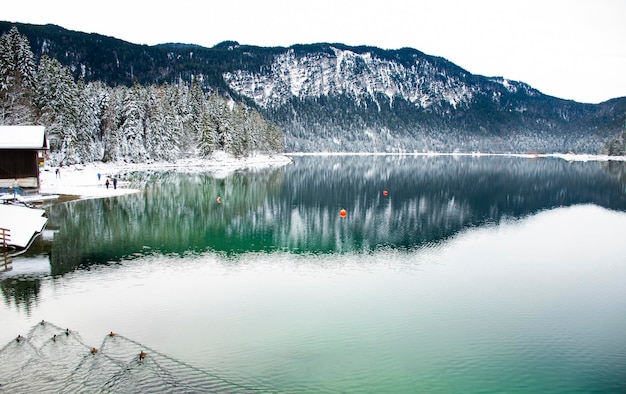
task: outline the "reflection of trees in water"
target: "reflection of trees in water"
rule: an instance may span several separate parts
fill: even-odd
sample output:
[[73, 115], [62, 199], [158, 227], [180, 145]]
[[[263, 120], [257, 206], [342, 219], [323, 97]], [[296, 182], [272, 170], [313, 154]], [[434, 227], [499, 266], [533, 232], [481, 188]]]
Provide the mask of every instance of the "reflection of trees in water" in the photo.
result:
[[[73, 201], [51, 206], [48, 228], [59, 228], [51, 245], [34, 244], [30, 251], [50, 255], [52, 275], [58, 275], [96, 263], [114, 262], [149, 253], [194, 253], [209, 250], [228, 253], [283, 250], [317, 253], [352, 251], [371, 251], [378, 247], [411, 248], [448, 238], [466, 227], [499, 222], [506, 218], [519, 218], [554, 207], [592, 203], [609, 209], [626, 211], [626, 162], [590, 163], [565, 161], [558, 159], [529, 159], [494, 157], [327, 156], [298, 158], [288, 167], [254, 172], [237, 172], [221, 179], [200, 173], [184, 174], [176, 171], [128, 173], [122, 178], [143, 189], [142, 193], [115, 198]], [[40, 292], [40, 280], [36, 278], [4, 278], [0, 285], [5, 303], [29, 313]], [[343, 207], [348, 211], [347, 218], [341, 218], [338, 213]], [[215, 197], [222, 196], [222, 204], [217, 204]]]
[[[296, 161], [286, 176], [284, 196], [272, 202], [274, 211], [285, 211], [279, 216], [292, 224], [281, 226], [280, 237], [290, 239], [289, 246], [306, 247], [311, 238], [315, 238], [322, 250], [369, 249], [381, 245], [411, 248], [426, 243], [437, 242], [454, 234], [464, 227], [480, 225], [489, 222], [498, 223], [505, 217], [517, 218], [550, 208], [586, 203], [592, 203], [612, 209], [626, 210], [626, 198], [612, 179], [604, 174], [599, 163], [571, 163], [558, 159], [533, 160], [507, 157], [442, 157], [382, 156], [356, 157], [350, 156], [306, 157]], [[348, 210], [347, 219], [341, 219], [338, 215], [340, 207]], [[382, 195], [383, 189], [390, 189], [387, 197]]]
[[[626, 162], [622, 161], [608, 161], [603, 164], [603, 168], [623, 185], [626, 185]], [[626, 192], [626, 188], [624, 191]]]
[[1, 281], [0, 282], [0, 288], [5, 302], [9, 307], [13, 305], [18, 310], [23, 310], [29, 317], [34, 301], [35, 303], [38, 298], [41, 286], [40, 279], [34, 278], [21, 278], [7, 278]]
[[[56, 206], [50, 211], [50, 221], [60, 228], [53, 245], [51, 262], [53, 275], [68, 272], [77, 266], [120, 260], [134, 255], [153, 252], [168, 253], [202, 252], [215, 243], [218, 245], [217, 250], [230, 250], [228, 244], [238, 242], [224, 237], [227, 232], [227, 224], [265, 201], [268, 193], [276, 193], [280, 190], [282, 179], [282, 168], [251, 173], [242, 171], [223, 178], [215, 178], [204, 173], [182, 174], [175, 172], [140, 173], [127, 175], [133, 183], [144, 182], [145, 188], [142, 193], [114, 198], [76, 201]], [[222, 200], [220, 205], [215, 200], [219, 194]]]
[[[22, 273], [18, 275], [8, 275], [0, 278], [0, 289], [6, 304], [9, 306], [13, 305], [18, 310], [23, 310], [29, 317], [34, 303], [37, 302], [41, 286], [41, 278], [50, 272], [46, 269], [45, 272], [38, 272]], [[29, 249], [18, 256], [14, 258], [14, 264], [21, 264], [20, 259], [24, 257], [36, 257], [40, 258], [42, 262], [49, 260], [50, 252], [50, 244], [43, 240], [40, 236], [35, 238]]]
[[[56, 206], [51, 210], [50, 220], [61, 228], [52, 247], [52, 273], [57, 274], [67, 272], [80, 265], [114, 261], [151, 252], [179, 254], [209, 250], [228, 253], [283, 250], [318, 253], [356, 250], [369, 251], [381, 246], [411, 248], [448, 238], [465, 227], [499, 222], [504, 218], [517, 218], [555, 207], [591, 203], [611, 209], [626, 210], [626, 198], [620, 185], [597, 163], [571, 163], [558, 159], [529, 159], [498, 157], [329, 156], [297, 158], [289, 167], [255, 172], [238, 172], [220, 179], [206, 174], [182, 174], [175, 171], [127, 174], [124, 178], [144, 185], [143, 193], [110, 199], [76, 201]], [[338, 211], [347, 209], [347, 218], [341, 218]], [[381, 194], [384, 189], [390, 190], [388, 197]], [[218, 195], [223, 199], [220, 205], [215, 200]]]

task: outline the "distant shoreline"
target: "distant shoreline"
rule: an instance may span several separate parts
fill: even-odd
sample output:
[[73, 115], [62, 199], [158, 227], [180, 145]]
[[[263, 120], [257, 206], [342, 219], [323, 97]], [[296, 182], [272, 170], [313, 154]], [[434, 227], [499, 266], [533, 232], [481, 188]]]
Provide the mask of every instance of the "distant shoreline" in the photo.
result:
[[[578, 161], [582, 162], [593, 161], [603, 162], [614, 161], [626, 162], [626, 156], [618, 156], [579, 154], [514, 154], [510, 153], [500, 154], [474, 152], [468, 153], [443, 153], [437, 152], [415, 153], [355, 152], [292, 152], [276, 155], [259, 155], [242, 159], [238, 159], [220, 152], [211, 159], [185, 159], [173, 162], [136, 163], [116, 162], [110, 163], [96, 162], [85, 164], [55, 167], [46, 166], [40, 173], [40, 195], [59, 195], [62, 200], [72, 199], [99, 198], [124, 195], [138, 192], [142, 190], [130, 188], [123, 179], [119, 179], [119, 174], [126, 171], [160, 170], [171, 169], [187, 169], [197, 171], [212, 171], [218, 173], [222, 176], [232, 171], [245, 168], [260, 168], [286, 165], [292, 161], [291, 156], [408, 156], [435, 157], [441, 156], [464, 157], [515, 157], [531, 159], [544, 158], [556, 158], [572, 162]], [[117, 189], [113, 187], [112, 181], [113, 177], [118, 177]], [[108, 177], [111, 185], [107, 188], [105, 182]], [[56, 167], [60, 171], [59, 175], [56, 174]]]
[[626, 156], [592, 155], [594, 154], [570, 154], [554, 153], [550, 154], [496, 153], [468, 152], [291, 152], [284, 154], [291, 156], [413, 156], [434, 157], [438, 156], [469, 157], [515, 157], [532, 159], [537, 158], [559, 158], [568, 161], [626, 161]]

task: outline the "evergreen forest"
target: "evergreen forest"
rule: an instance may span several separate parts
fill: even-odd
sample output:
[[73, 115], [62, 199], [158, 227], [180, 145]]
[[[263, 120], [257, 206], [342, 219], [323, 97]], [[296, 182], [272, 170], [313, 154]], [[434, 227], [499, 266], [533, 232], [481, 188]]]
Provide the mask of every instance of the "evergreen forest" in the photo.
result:
[[130, 86], [109, 86], [99, 80], [86, 82], [81, 78], [74, 78], [71, 70], [52, 57], [43, 55], [36, 61], [28, 39], [14, 27], [0, 37], [0, 125], [42, 125], [46, 127], [50, 148], [49, 162], [53, 165], [66, 165], [99, 161], [121, 161], [132, 162], [173, 161], [184, 158], [209, 157], [216, 151], [223, 151], [238, 157], [245, 157], [258, 153], [272, 154], [284, 151], [283, 131], [275, 124], [266, 120], [258, 111], [242, 102], [203, 89], [202, 76], [175, 83], [151, 84], [141, 85], [136, 82]]

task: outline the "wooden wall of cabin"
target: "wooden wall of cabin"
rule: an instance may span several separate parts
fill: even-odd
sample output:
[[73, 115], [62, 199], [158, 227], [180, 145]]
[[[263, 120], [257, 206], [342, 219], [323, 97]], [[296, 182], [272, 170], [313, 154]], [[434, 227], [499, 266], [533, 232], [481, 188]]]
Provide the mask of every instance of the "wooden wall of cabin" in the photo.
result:
[[37, 151], [33, 150], [3, 150], [0, 150], [0, 186], [5, 187], [11, 187], [17, 178], [20, 187], [39, 187], [39, 168]]

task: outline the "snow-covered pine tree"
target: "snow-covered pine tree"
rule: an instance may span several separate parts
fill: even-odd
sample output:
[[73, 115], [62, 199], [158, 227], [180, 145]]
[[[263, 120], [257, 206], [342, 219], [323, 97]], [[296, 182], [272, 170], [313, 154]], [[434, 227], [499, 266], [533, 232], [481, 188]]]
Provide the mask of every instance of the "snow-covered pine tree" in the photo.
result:
[[39, 121], [47, 127], [48, 138], [50, 143], [51, 154], [57, 156], [59, 164], [74, 164], [82, 161], [78, 154], [77, 145], [78, 141], [77, 130], [79, 123], [80, 112], [78, 88], [69, 71], [56, 60], [44, 55], [40, 61], [37, 76], [37, 87], [34, 101], [39, 113]]
[[178, 143], [180, 126], [177, 121], [177, 116], [174, 104], [174, 99], [170, 96], [172, 92], [167, 84], [163, 86], [153, 86], [149, 87], [147, 96], [149, 101], [147, 108], [147, 120], [149, 123], [146, 145], [150, 155], [156, 160], [175, 160], [179, 158], [179, 148]]
[[216, 127], [215, 123], [211, 117], [208, 109], [205, 103], [205, 110], [203, 111], [199, 120], [199, 135], [197, 145], [198, 150], [198, 154], [203, 157], [208, 157], [214, 152], [215, 148], [215, 135]]
[[163, 110], [167, 117], [167, 122], [163, 130], [168, 141], [168, 142], [172, 147], [172, 151], [176, 152], [178, 158], [182, 155], [183, 147], [184, 131], [185, 113], [184, 106], [181, 105], [182, 95], [179, 85], [173, 85], [169, 84], [165, 86], [163, 94]]
[[28, 40], [25, 36], [21, 35], [16, 27], [12, 27], [10, 31], [0, 36], [0, 124], [8, 125], [17, 124], [31, 124], [36, 121], [35, 109], [32, 101], [35, 88], [36, 68], [33, 54]]
[[249, 125], [246, 120], [247, 110], [243, 105], [235, 105], [231, 112], [232, 121], [231, 138], [231, 144], [227, 151], [237, 157], [243, 157], [248, 155], [249, 149], [248, 143], [249, 141]]
[[605, 146], [605, 149], [610, 156], [622, 156], [626, 155], [626, 130], [621, 133], [622, 134], [616, 136], [612, 139], [607, 142]]
[[201, 82], [196, 76], [192, 82], [189, 94], [189, 108], [190, 114], [189, 125], [187, 128], [187, 132], [189, 136], [190, 143], [197, 151], [202, 132], [202, 120], [206, 111], [206, 102], [205, 95], [201, 87]]
[[46, 126], [51, 146], [51, 162], [59, 165], [95, 161], [114, 161], [175, 160], [184, 157], [209, 156], [218, 149], [239, 156], [247, 156], [256, 151], [270, 152], [283, 150], [282, 133], [276, 126], [268, 122], [255, 110], [242, 103], [235, 103], [232, 99], [214, 94], [209, 97], [203, 92], [201, 78], [193, 78], [190, 87], [181, 80], [175, 85], [118, 87], [112, 88], [97, 80], [86, 84], [81, 80], [75, 82], [68, 69], [57, 60], [44, 55], [36, 68], [28, 40], [15, 28], [0, 37], [0, 124], [27, 124], [40, 123]]
[[77, 155], [81, 163], [92, 162], [101, 158], [100, 150], [96, 144], [96, 138], [99, 133], [100, 127], [100, 122], [101, 108], [99, 103], [100, 99], [99, 95], [90, 93], [81, 77], [77, 84], [79, 113], [77, 127]]
[[208, 111], [212, 121], [215, 126], [215, 150], [229, 151], [232, 143], [232, 125], [229, 106], [225, 98], [214, 94], [209, 99]]
[[122, 116], [121, 112], [123, 92], [124, 88], [108, 89], [108, 95], [104, 98], [103, 105], [103, 116], [101, 121], [102, 125], [103, 150], [102, 161], [106, 162], [115, 161], [120, 157], [120, 151], [122, 132], [121, 133]]
[[121, 155], [127, 160], [134, 162], [141, 162], [146, 155], [145, 147], [144, 120], [146, 116], [145, 99], [145, 89], [137, 84], [135, 84], [129, 89], [125, 89], [125, 93], [123, 97], [121, 114], [122, 118], [121, 131], [122, 135], [120, 149]]
[[88, 149], [88, 151], [80, 153], [86, 162], [102, 160], [104, 147], [104, 125], [103, 123], [105, 110], [108, 104], [109, 94], [110, 89], [100, 81], [90, 82], [84, 86], [80, 80], [78, 85], [81, 97], [80, 101], [81, 109], [81, 127], [79, 133], [79, 146], [81, 150]]
[[166, 93], [168, 94], [170, 103], [170, 109], [173, 111], [175, 126], [171, 131], [173, 140], [176, 141], [177, 149], [181, 155], [186, 156], [193, 153], [195, 149], [193, 138], [191, 136], [190, 126], [192, 121], [191, 111], [189, 103], [189, 89], [180, 81], [175, 85], [169, 85]]
[[160, 112], [156, 88], [153, 86], [144, 87], [146, 91], [144, 96], [146, 101], [145, 104], [145, 111], [146, 113], [144, 121], [144, 145], [146, 152], [145, 162], [157, 158], [154, 154], [155, 150], [159, 148], [156, 147], [157, 140], [155, 137], [159, 130], [160, 121], [158, 116]]
[[260, 125], [260, 137], [259, 135], [260, 148], [259, 150], [265, 153], [275, 153], [284, 152], [284, 138], [283, 133], [279, 126], [260, 117], [259, 119]]

